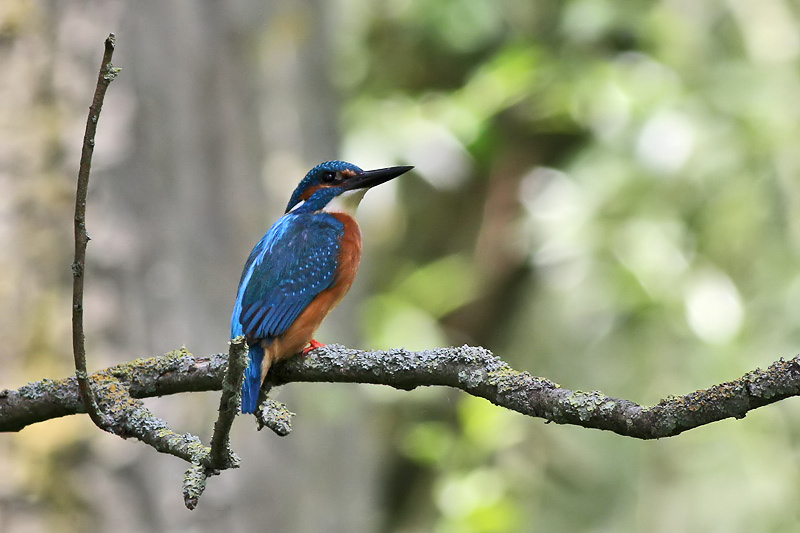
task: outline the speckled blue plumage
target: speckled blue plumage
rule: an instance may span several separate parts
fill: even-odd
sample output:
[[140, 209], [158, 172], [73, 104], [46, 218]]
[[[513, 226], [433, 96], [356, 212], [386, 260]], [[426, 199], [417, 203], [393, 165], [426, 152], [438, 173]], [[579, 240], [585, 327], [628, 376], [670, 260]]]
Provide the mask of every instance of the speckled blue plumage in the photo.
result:
[[263, 343], [269, 344], [272, 339], [284, 333], [318, 294], [331, 286], [335, 278], [340, 242], [344, 229], [343, 223], [330, 214], [321, 212], [294, 212], [285, 215], [275, 223], [254, 248], [247, 261], [240, 282], [231, 322], [231, 338], [244, 334], [250, 346], [250, 359], [243, 387], [242, 413], [252, 413], [256, 409], [261, 380], [261, 365], [264, 355]]

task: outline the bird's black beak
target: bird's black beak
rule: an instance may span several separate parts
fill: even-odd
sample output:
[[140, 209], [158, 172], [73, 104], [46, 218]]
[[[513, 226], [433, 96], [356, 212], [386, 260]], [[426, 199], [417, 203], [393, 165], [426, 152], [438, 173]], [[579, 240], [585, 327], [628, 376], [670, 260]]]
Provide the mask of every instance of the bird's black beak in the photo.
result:
[[397, 166], [387, 168], [365, 171], [350, 176], [343, 184], [346, 190], [350, 190], [370, 188], [382, 184], [405, 173], [414, 168], [413, 166]]

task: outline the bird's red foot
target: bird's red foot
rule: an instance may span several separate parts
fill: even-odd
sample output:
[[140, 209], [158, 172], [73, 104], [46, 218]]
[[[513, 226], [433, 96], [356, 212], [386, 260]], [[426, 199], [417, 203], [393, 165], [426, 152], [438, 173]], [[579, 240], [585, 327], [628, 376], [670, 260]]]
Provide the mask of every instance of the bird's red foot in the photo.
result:
[[322, 343], [312, 338], [309, 342], [309, 345], [305, 348], [303, 349], [302, 354], [304, 356], [308, 354], [311, 351], [317, 348], [326, 346]]

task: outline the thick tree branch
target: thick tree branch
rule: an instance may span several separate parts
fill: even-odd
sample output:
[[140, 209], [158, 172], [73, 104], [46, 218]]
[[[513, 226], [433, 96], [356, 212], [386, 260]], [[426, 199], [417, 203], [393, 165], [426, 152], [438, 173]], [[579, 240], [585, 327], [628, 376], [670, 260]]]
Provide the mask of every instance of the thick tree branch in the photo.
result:
[[742, 418], [751, 410], [800, 394], [800, 357], [775, 362], [766, 370], [757, 369], [736, 380], [685, 395], [667, 397], [654, 406], [646, 407], [628, 400], [614, 398], [597, 391], [585, 392], [566, 389], [548, 380], [515, 370], [486, 349], [473, 347], [443, 348], [430, 351], [412, 352], [401, 350], [362, 352], [334, 345], [316, 350], [305, 359], [295, 357], [275, 366], [270, 375], [277, 384], [302, 381], [348, 382], [382, 384], [409, 390], [421, 385], [441, 385], [454, 387], [520, 413], [554, 422], [610, 431], [626, 436], [642, 439], [652, 439], [674, 436], [691, 429], [727, 418]]
[[87, 372], [83, 320], [83, 297], [86, 248], [89, 238], [85, 224], [86, 202], [92, 157], [94, 151], [96, 130], [106, 91], [109, 85], [115, 78], [120, 69], [113, 67], [111, 61], [115, 45], [115, 37], [113, 33], [107, 37], [95, 91], [87, 120], [83, 142], [78, 174], [74, 220], [75, 254], [72, 266], [73, 282], [72, 329], [74, 359], [80, 395], [93, 422], [102, 429], [110, 430], [113, 423], [101, 412], [93, 395]]
[[[419, 386], [451, 386], [517, 412], [549, 421], [611, 431], [623, 435], [643, 439], [667, 437], [725, 418], [742, 418], [751, 410], [800, 393], [800, 357], [777, 361], [766, 370], [755, 370], [738, 379], [680, 397], [670, 397], [649, 408], [630, 401], [609, 397], [600, 392], [569, 391], [548, 380], [517, 371], [483, 348], [465, 347], [413, 352], [404, 350], [360, 351], [330, 344], [303, 357], [295, 357], [275, 364], [268, 375], [271, 386], [295, 382], [329, 382], [382, 384], [409, 391]], [[89, 377], [100, 409], [114, 421], [106, 429], [124, 438], [135, 437], [160, 452], [174, 455], [192, 464], [184, 477], [183, 491], [186, 507], [195, 509], [209, 476], [240, 464], [229, 445], [229, 432], [239, 405], [239, 395], [245, 359], [245, 343], [240, 339], [232, 342], [229, 357], [221, 354], [199, 359], [182, 349], [159, 357], [135, 360], [100, 371]], [[47, 379], [12, 390], [0, 390], [0, 431], [18, 431], [33, 423], [86, 411], [75, 376], [56, 381]], [[140, 398], [223, 388], [223, 393], [211, 447], [204, 446], [196, 436], [177, 433], [145, 407]], [[291, 431], [291, 414], [282, 403], [268, 399], [262, 403], [257, 419], [260, 427], [267, 426], [281, 436]], [[234, 363], [228, 372], [228, 358]]]
[[[197, 358], [182, 348], [158, 357], [138, 359], [108, 368], [92, 375], [89, 379], [95, 383], [109, 377], [115, 378], [126, 386], [131, 397], [139, 399], [186, 392], [219, 390], [227, 365], [227, 354], [217, 354], [208, 358]], [[0, 431], [19, 431], [29, 425], [51, 419], [86, 412], [78, 388], [76, 376], [58, 380], [45, 379], [25, 385], [16, 390], [0, 390]]]
[[[405, 390], [421, 386], [441, 385], [454, 387], [520, 413], [558, 423], [606, 430], [634, 438], [649, 439], [673, 436], [693, 428], [727, 418], [743, 418], [750, 410], [800, 394], [800, 358], [777, 361], [765, 370], [755, 370], [736, 380], [682, 396], [671, 396], [650, 407], [645, 407], [628, 400], [616, 399], [597, 391], [585, 392], [565, 389], [548, 380], [515, 370], [484, 348], [463, 347], [414, 352], [403, 350], [377, 351], [357, 351], [334, 344], [313, 351], [305, 357], [295, 357], [274, 365], [268, 376], [277, 385], [295, 382], [326, 382], [382, 384]], [[134, 399], [184, 392], [221, 389], [226, 366], [226, 355], [220, 354], [207, 358], [196, 358], [186, 351], [176, 351], [164, 356], [137, 360], [107, 369], [91, 376], [92, 381], [101, 383], [109, 377], [117, 379]], [[71, 377], [63, 380], [43, 380], [12, 390], [0, 391], [0, 431], [18, 431], [30, 424], [83, 411], [75, 379]]]

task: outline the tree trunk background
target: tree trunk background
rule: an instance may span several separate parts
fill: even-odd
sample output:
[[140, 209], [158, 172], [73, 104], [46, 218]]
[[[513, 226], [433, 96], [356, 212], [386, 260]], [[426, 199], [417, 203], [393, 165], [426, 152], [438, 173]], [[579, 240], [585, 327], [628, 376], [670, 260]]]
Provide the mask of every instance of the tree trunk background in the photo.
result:
[[[68, 279], [68, 202], [81, 141], [81, 128], [106, 33], [116, 32], [118, 43], [114, 64], [124, 69], [110, 89], [100, 122], [95, 163], [91, 178], [87, 225], [89, 233], [86, 315], [90, 369], [185, 346], [198, 355], [226, 351], [231, 308], [240, 272], [250, 249], [282, 211], [290, 192], [310, 165], [337, 157], [337, 101], [327, 79], [331, 49], [328, 13], [334, 6], [318, 0], [291, 3], [239, 2], [159, 2], [150, 0], [131, 5], [119, 2], [44, 3], [34, 8], [43, 23], [21, 38], [31, 40], [42, 62], [39, 104], [58, 108], [69, 125], [57, 160], [41, 162], [56, 171], [64, 235], [58, 237], [57, 256], [30, 258], [55, 265], [45, 276], [43, 292], [61, 292]], [[320, 531], [367, 531], [374, 527], [376, 517], [369, 512], [376, 490], [377, 456], [369, 432], [364, 430], [355, 394], [339, 394], [331, 387], [317, 386], [283, 394], [304, 419], [290, 438], [280, 440], [270, 432], [256, 432], [254, 422], [238, 419], [232, 440], [247, 467], [210, 485], [207, 503], [191, 513], [182, 509], [180, 486], [184, 466], [139, 445], [91, 430], [82, 420], [64, 422], [76, 426], [75, 446], [86, 451], [67, 458], [39, 482], [53, 484], [53, 475], [69, 479], [59, 487], [82, 505], [70, 512], [84, 531]], [[218, 400], [217, 393], [154, 400], [148, 404], [175, 427], [209, 437]], [[339, 343], [353, 340], [345, 313], [330, 318]], [[31, 513], [47, 515], [48, 502], [29, 505], [15, 500], [7, 494], [6, 507], [21, 506]], [[8, 189], [24, 194], [23, 182], [11, 182]], [[81, 86], [65, 96], [60, 83]], [[74, 70], [63, 73], [65, 56]], [[63, 365], [56, 372], [68, 371], [68, 351]]]

